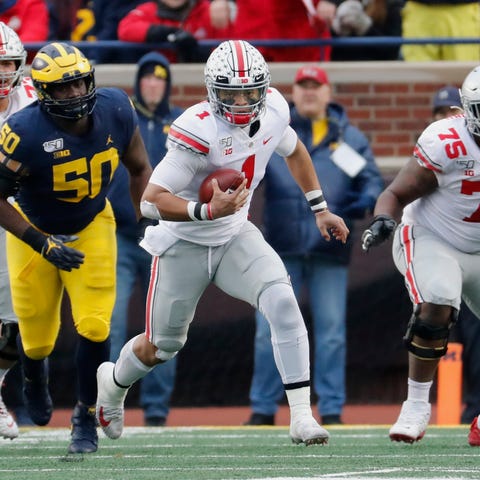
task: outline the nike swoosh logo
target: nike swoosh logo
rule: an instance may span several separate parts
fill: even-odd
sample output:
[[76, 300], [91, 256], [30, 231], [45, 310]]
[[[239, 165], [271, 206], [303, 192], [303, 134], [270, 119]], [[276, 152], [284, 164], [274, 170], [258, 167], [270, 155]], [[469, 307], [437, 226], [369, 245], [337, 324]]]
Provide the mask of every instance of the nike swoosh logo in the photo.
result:
[[112, 421], [108, 421], [104, 418], [104, 414], [103, 407], [100, 407], [99, 414], [99, 422], [102, 427], [108, 427], [111, 422]]
[[263, 145], [267, 144], [273, 137], [274, 136], [270, 136], [269, 138], [263, 140]]

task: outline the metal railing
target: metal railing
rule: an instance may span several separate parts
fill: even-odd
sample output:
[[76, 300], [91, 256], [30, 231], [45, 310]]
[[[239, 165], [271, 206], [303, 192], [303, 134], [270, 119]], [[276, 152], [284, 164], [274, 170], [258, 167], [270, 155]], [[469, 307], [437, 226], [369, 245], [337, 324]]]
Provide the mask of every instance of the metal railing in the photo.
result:
[[[377, 46], [391, 46], [439, 44], [480, 44], [480, 38], [474, 37], [444, 37], [410, 38], [382, 36], [375, 37], [347, 37], [324, 39], [255, 39], [247, 40], [253, 45], [259, 47], [294, 47], [317, 46], [348, 47], [357, 48]], [[174, 48], [172, 44], [167, 42], [159, 43], [143, 43], [125, 42], [113, 40], [69, 42], [87, 53], [93, 49], [100, 50], [119, 50], [123, 49], [132, 50], [143, 50], [147, 51], [155, 49], [169, 50]], [[223, 41], [229, 39], [216, 39], [199, 41], [200, 46], [213, 48]], [[29, 51], [36, 51], [48, 42], [27, 42], [24, 47]]]

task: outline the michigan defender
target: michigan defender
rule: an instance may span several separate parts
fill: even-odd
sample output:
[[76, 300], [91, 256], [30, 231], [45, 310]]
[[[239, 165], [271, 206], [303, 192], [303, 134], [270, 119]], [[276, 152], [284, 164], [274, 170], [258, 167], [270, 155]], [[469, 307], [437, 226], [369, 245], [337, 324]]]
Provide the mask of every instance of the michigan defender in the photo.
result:
[[[32, 63], [32, 78], [39, 100], [11, 116], [3, 126], [0, 135], [0, 223], [7, 231], [7, 254], [14, 310], [18, 317], [23, 349], [21, 353], [24, 368], [26, 405], [33, 421], [39, 425], [48, 424], [52, 411], [52, 401], [49, 394], [47, 358], [53, 350], [60, 328], [60, 307], [64, 289], [68, 293], [78, 341], [75, 357], [77, 368], [77, 402], [72, 417], [72, 435], [69, 453], [86, 453], [96, 451], [98, 442], [94, 415], [96, 394], [95, 374], [99, 364], [109, 357], [108, 339], [111, 314], [115, 298], [115, 275], [116, 249], [114, 217], [106, 193], [114, 172], [121, 160], [129, 170], [132, 196], [136, 206], [152, 172], [137, 124], [136, 115], [126, 94], [118, 89], [95, 89], [94, 68], [76, 47], [61, 43], [51, 43], [39, 50]], [[6, 199], [15, 194], [15, 206], [11, 205]]]
[[[27, 54], [17, 34], [9, 27], [0, 21], [0, 125], [12, 114], [36, 100], [36, 94], [30, 78], [23, 76]], [[18, 320], [13, 311], [10, 293], [10, 286], [7, 269], [5, 246], [5, 230], [0, 227], [0, 389], [7, 373], [18, 360], [16, 341], [18, 330]], [[18, 428], [16, 423], [8, 412], [0, 393], [0, 436], [12, 439], [18, 437]]]

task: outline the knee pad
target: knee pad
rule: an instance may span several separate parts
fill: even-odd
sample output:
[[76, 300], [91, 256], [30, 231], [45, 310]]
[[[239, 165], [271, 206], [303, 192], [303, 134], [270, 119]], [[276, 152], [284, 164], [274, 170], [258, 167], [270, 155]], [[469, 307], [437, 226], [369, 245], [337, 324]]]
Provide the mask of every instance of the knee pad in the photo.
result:
[[[452, 308], [452, 313], [449, 324], [445, 326], [436, 326], [423, 321], [419, 317], [420, 305], [417, 305], [410, 319], [405, 336], [403, 338], [407, 350], [419, 358], [425, 360], [432, 360], [440, 358], [445, 355], [447, 351], [448, 339], [451, 328], [456, 322], [459, 312]], [[439, 347], [426, 347], [418, 344], [413, 341], [414, 335], [426, 340], [443, 340], [443, 345]]]
[[297, 336], [303, 335], [306, 331], [304, 321], [294, 293], [291, 285], [284, 283], [278, 283], [270, 286], [263, 291], [259, 298], [259, 308], [270, 324], [272, 332], [272, 336], [276, 337], [279, 342], [281, 338], [290, 336], [294, 330], [297, 330]]
[[7, 360], [15, 361], [18, 360], [19, 356], [17, 345], [17, 337], [19, 330], [18, 324], [15, 322], [9, 322], [7, 323], [0, 320], [0, 358]]
[[77, 331], [79, 335], [93, 342], [97, 343], [105, 341], [109, 336], [110, 324], [102, 318], [88, 317], [90, 318], [85, 318], [80, 321], [77, 327]]
[[156, 345], [157, 346], [157, 350], [155, 354], [156, 358], [157, 358], [165, 362], [175, 357], [180, 349], [183, 348], [183, 343], [177, 340], [167, 339], [163, 339], [158, 341]]

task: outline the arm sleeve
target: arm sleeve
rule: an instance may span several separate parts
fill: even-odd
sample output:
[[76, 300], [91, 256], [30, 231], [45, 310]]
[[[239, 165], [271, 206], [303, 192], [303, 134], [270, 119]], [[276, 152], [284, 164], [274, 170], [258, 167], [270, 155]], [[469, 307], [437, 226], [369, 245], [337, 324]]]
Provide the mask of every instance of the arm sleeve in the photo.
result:
[[15, 194], [18, 188], [18, 183], [20, 176], [19, 174], [14, 172], [2, 164], [0, 162], [0, 198], [7, 198]]
[[298, 136], [294, 129], [290, 126], [288, 126], [285, 131], [283, 136], [280, 142], [276, 148], [275, 151], [277, 154], [283, 157], [288, 157], [294, 150], [296, 146]]

